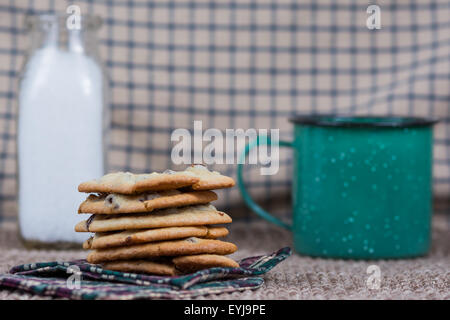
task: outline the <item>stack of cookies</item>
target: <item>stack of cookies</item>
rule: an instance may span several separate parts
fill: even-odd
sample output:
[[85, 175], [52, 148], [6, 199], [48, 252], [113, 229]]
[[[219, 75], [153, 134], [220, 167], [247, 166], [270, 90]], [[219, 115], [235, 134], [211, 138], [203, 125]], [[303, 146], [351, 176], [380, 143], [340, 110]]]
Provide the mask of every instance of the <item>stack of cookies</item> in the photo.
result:
[[81, 183], [77, 189], [81, 192], [91, 193], [79, 208], [79, 213], [92, 215], [86, 220], [79, 222], [74, 229], [78, 232], [94, 232], [93, 236], [84, 242], [83, 248], [91, 250], [87, 258], [88, 263], [100, 264], [106, 269], [127, 272], [140, 272], [161, 275], [173, 275], [187, 273], [211, 267], [239, 267], [238, 263], [225, 256], [236, 251], [237, 247], [232, 243], [216, 239], [226, 236], [228, 232], [227, 228], [216, 225], [231, 223], [232, 219], [225, 213], [219, 211], [209, 203], [217, 199], [217, 195], [210, 190], [233, 187], [234, 180], [217, 172], [211, 172], [203, 165], [193, 165], [185, 170], [176, 172], [169, 169], [162, 173], [136, 174], [121, 172], [108, 174], [99, 179]]

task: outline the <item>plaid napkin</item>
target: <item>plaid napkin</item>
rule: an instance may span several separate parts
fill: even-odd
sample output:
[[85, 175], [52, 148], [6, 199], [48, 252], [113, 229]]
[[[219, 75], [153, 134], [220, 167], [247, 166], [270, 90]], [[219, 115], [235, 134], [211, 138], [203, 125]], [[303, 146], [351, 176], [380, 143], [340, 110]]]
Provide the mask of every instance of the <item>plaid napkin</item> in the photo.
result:
[[154, 276], [105, 270], [98, 266], [90, 264], [83, 260], [63, 262], [49, 262], [26, 264], [13, 267], [8, 274], [0, 275], [0, 287], [16, 289], [39, 295], [75, 299], [188, 299], [196, 296], [254, 289], [260, 288], [265, 281], [259, 276], [264, 274], [291, 255], [291, 248], [285, 247], [271, 254], [246, 258], [239, 262], [240, 268], [212, 268], [181, 276]]

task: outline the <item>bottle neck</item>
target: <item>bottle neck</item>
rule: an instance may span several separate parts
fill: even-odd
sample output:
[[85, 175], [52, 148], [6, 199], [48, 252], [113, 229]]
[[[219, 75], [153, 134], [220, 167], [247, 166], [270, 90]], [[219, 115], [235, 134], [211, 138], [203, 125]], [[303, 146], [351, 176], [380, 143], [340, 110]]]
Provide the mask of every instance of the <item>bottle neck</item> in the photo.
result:
[[78, 29], [71, 29], [67, 28], [65, 16], [49, 15], [34, 17], [29, 26], [31, 41], [31, 52], [43, 48], [53, 48], [65, 51], [83, 54], [96, 57], [98, 53], [96, 31], [99, 27], [94, 27], [86, 22]]

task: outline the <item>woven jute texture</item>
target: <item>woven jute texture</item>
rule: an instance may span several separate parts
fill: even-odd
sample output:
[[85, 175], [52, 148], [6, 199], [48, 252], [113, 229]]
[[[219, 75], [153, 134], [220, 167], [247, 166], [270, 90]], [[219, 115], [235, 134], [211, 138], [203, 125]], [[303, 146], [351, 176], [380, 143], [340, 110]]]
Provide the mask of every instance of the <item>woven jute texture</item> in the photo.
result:
[[[261, 289], [236, 293], [207, 296], [200, 299], [367, 299], [450, 299], [450, 216], [435, 215], [433, 219], [433, 246], [429, 255], [421, 258], [401, 260], [351, 261], [320, 259], [301, 256], [295, 254], [279, 265], [265, 276], [265, 284]], [[237, 259], [269, 252], [285, 246], [292, 246], [292, 238], [288, 232], [263, 222], [233, 222], [228, 240], [237, 244], [240, 250], [232, 256]], [[5, 273], [14, 265], [33, 262], [79, 259], [86, 257], [86, 252], [81, 251], [31, 250], [24, 249], [17, 236], [17, 227], [13, 224], [2, 224], [0, 228], [0, 273]], [[366, 272], [369, 265], [377, 265], [381, 271], [380, 289], [369, 289], [366, 283], [369, 276]], [[0, 299], [43, 299], [43, 297], [26, 294], [18, 291], [0, 290]]]

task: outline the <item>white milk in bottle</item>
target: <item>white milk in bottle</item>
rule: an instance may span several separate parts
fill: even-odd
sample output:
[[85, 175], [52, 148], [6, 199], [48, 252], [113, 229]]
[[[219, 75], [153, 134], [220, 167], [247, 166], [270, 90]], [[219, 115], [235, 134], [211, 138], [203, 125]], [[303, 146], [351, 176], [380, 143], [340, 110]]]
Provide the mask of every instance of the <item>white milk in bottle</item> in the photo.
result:
[[21, 237], [30, 244], [46, 244], [79, 243], [86, 239], [87, 235], [74, 232], [74, 225], [85, 217], [77, 214], [78, 205], [87, 197], [77, 191], [78, 183], [104, 175], [104, 128], [105, 81], [103, 71], [96, 55], [94, 32], [98, 28], [93, 17], [82, 19], [81, 30], [70, 30], [66, 27], [64, 17], [48, 15], [31, 18], [29, 24], [32, 34], [32, 46], [21, 77], [19, 93], [18, 140], [18, 159], [19, 181], [18, 185], [19, 215]]

